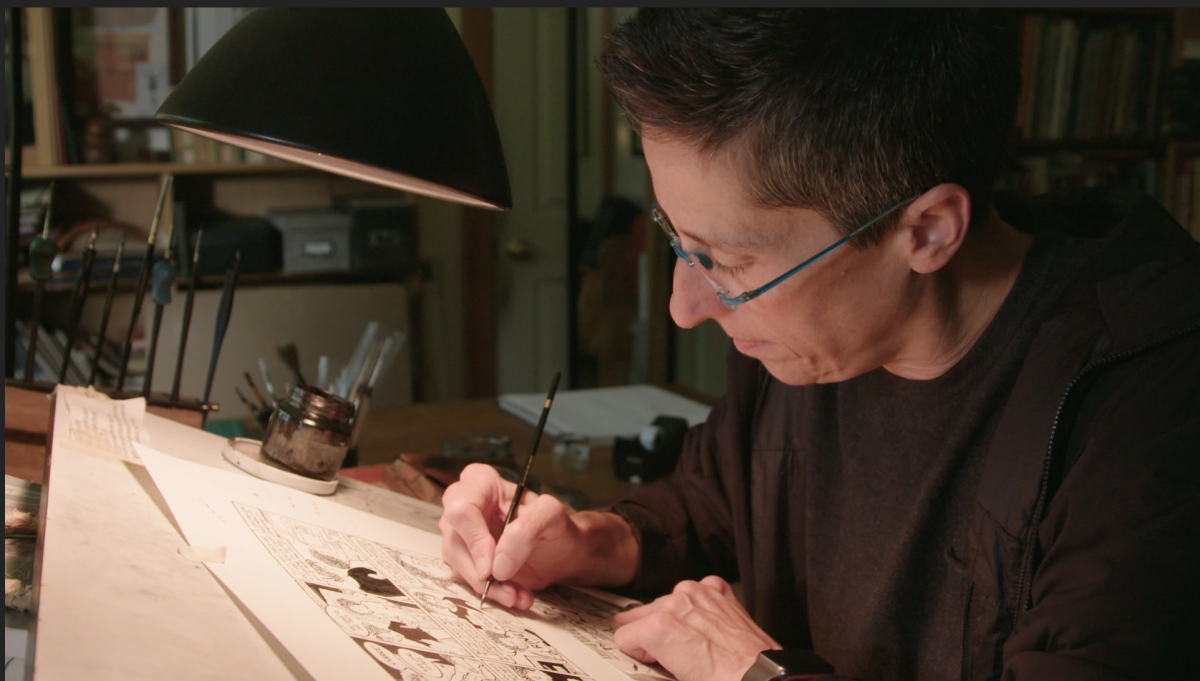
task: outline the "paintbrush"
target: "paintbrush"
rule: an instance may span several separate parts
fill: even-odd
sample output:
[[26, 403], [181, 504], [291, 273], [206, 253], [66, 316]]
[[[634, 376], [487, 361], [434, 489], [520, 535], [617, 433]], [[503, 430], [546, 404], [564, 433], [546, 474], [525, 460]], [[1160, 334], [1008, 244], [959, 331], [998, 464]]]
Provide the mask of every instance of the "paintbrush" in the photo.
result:
[[308, 383], [301, 373], [297, 346], [290, 342], [277, 347], [277, 353], [287, 367], [291, 370], [295, 383], [303, 385]]
[[[526, 487], [538, 446], [556, 391], [562, 372], [556, 372], [542, 410], [535, 432], [531, 449], [526, 461], [523, 473], [517, 486], [501, 529], [501, 536], [514, 517]], [[494, 581], [494, 576], [489, 576], [481, 596], [480, 609], [484, 605], [487, 595]]]
[[58, 251], [57, 243], [50, 236], [51, 217], [54, 183], [52, 182], [42, 191], [46, 195], [44, 222], [42, 235], [33, 239], [30, 245], [30, 255], [29, 274], [35, 285], [32, 307], [32, 322], [29, 329], [29, 338], [26, 359], [24, 379], [29, 383], [33, 383], [37, 340], [40, 324], [42, 302], [46, 281], [52, 276], [52, 263]]
[[240, 265], [240, 251], [236, 251], [226, 272], [222, 293], [219, 302], [211, 357], [202, 399], [202, 404], [208, 404], [213, 381], [222, 343], [225, 337], [233, 306], [234, 293]]
[[93, 227], [88, 244], [82, 254], [80, 268], [73, 288], [68, 319], [68, 325], [67, 338], [63, 354], [63, 361], [60, 370], [58, 382], [62, 384], [66, 383], [70, 359], [76, 340], [78, 326], [87, 294], [90, 287], [91, 273], [96, 251], [97, 228]]
[[157, 231], [161, 216], [173, 179], [172, 174], [166, 174], [163, 179], [157, 205], [151, 226], [143, 259], [132, 303], [132, 311], [128, 328], [122, 348], [115, 387], [115, 391], [119, 393], [123, 390], [131, 352], [133, 339], [141, 309], [147, 283], [151, 270]]
[[150, 397], [157, 347], [159, 339], [164, 306], [171, 302], [171, 289], [178, 274], [178, 268], [174, 261], [173, 255], [176, 230], [172, 227], [164, 259], [155, 263], [151, 277], [151, 299], [154, 304], [154, 312], [150, 342], [148, 347], [147, 362], [142, 393], [144, 397]]
[[239, 388], [235, 386], [235, 392], [246, 408], [251, 414], [256, 424], [265, 429], [268, 423], [263, 417], [264, 411], [258, 408], [243, 394]]
[[99, 369], [99, 363], [106, 334], [119, 276], [125, 243], [125, 236], [122, 235], [112, 268], [101, 318], [97, 340], [93, 353], [90, 375], [88, 379], [88, 385], [94, 385]]
[[171, 403], [178, 403], [184, 354], [187, 342], [194, 301], [195, 290], [198, 277], [198, 267], [201, 237], [204, 231], [198, 231], [193, 254], [183, 315], [179, 343], [179, 347], [170, 397]]
[[249, 372], [245, 370], [244, 377], [249, 387], [253, 393], [256, 399], [260, 409], [267, 409], [271, 408], [271, 403], [266, 401], [260, 393]]

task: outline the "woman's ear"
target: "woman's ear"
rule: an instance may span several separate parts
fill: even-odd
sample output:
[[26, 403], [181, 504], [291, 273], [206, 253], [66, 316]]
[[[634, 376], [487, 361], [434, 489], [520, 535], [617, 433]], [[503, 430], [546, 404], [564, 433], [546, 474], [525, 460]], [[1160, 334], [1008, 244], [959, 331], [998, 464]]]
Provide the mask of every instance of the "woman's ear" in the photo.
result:
[[896, 242], [913, 271], [924, 274], [935, 272], [946, 265], [962, 245], [968, 232], [971, 216], [971, 202], [969, 193], [962, 186], [954, 184], [941, 184], [923, 194], [903, 209]]

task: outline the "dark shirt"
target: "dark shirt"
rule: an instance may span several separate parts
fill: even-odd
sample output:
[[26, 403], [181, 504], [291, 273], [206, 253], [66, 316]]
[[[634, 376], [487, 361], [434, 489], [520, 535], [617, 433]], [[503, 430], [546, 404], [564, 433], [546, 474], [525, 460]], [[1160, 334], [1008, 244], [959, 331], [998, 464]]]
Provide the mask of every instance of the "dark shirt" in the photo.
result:
[[[812, 647], [846, 676], [867, 679], [998, 678], [1002, 671], [1050, 678], [1097, 678], [1117, 669], [1185, 669], [1178, 631], [1196, 633], [1197, 579], [1195, 529], [1200, 523], [1196, 501], [1200, 358], [1200, 304], [1180, 304], [1179, 289], [1200, 282], [1200, 248], [1161, 212], [1121, 209], [1108, 221], [1109, 197], [1103, 197], [1065, 218], [1040, 207], [1041, 222], [1073, 222], [1094, 228], [1104, 221], [1116, 236], [1096, 237], [1057, 223], [1039, 230], [1013, 289], [980, 340], [958, 364], [938, 379], [911, 382], [878, 370], [835, 385], [790, 387], [771, 378], [760, 363], [730, 352], [728, 395], [715, 405], [707, 423], [691, 430], [677, 471], [613, 507], [630, 521], [643, 549], [634, 592], [647, 596], [667, 591], [679, 580], [715, 574], [743, 582], [747, 609], [785, 647]], [[1162, 523], [1136, 526], [1134, 538], [1104, 536], [1123, 506], [1135, 517], [1155, 507], [1169, 514]], [[1165, 434], [1164, 445], [1141, 452], [1130, 436], [1142, 432]], [[1054, 432], [1069, 446], [1073, 468], [1048, 455]], [[1088, 362], [1123, 347], [1100, 371], [1080, 371]], [[1123, 583], [1104, 583], [1105, 570], [1120, 565]], [[1076, 417], [1066, 396], [1086, 396]], [[1127, 631], [1135, 614], [1142, 635]], [[1163, 404], [1146, 404], [1155, 392]]]
[[[752, 541], [757, 563], [774, 573], [791, 573], [797, 582], [794, 591], [758, 592], [755, 609], [775, 621], [791, 609], [806, 611], [814, 641], [800, 628], [772, 633], [785, 647], [815, 647], [843, 673], [863, 678], [956, 679], [961, 673], [962, 619], [969, 580], [965, 568], [969, 522], [983, 461], [999, 416], [1025, 357], [1012, 349], [1028, 346], [1049, 306], [1080, 261], [1080, 249], [1068, 239], [1048, 236], [1035, 239], [1010, 293], [979, 340], [957, 364], [939, 378], [920, 381], [901, 378], [880, 369], [837, 384], [793, 387], [770, 381], [761, 400], [753, 454], [751, 501], [756, 517], [784, 517], [794, 508], [805, 508], [805, 540], [756, 535]], [[764, 427], [769, 423], [787, 423], [786, 428]]]

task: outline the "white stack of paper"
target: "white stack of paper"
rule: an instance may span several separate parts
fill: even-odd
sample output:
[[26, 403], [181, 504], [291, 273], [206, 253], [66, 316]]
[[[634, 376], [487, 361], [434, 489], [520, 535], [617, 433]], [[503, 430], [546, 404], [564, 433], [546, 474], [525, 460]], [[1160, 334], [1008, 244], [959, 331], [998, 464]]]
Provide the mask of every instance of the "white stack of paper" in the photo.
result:
[[[545, 433], [556, 438], [566, 435], [576, 435], [586, 437], [591, 445], [597, 447], [611, 447], [615, 437], [635, 437], [658, 416], [673, 416], [686, 419], [689, 425], [695, 425], [707, 419], [710, 406], [651, 385], [624, 386], [566, 391], [558, 391], [546, 422]], [[545, 393], [504, 394], [497, 399], [501, 408], [535, 426], [540, 417], [546, 397]]]

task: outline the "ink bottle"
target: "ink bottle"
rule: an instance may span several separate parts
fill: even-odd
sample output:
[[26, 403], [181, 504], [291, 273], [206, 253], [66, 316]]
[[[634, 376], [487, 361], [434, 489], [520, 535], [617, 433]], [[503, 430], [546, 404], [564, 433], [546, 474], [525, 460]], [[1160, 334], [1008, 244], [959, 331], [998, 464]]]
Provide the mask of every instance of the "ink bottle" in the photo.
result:
[[334, 480], [349, 449], [353, 429], [354, 405], [338, 395], [307, 385], [297, 385], [290, 391], [287, 400], [280, 402], [269, 422], [263, 445], [263, 453], [276, 462], [300, 474], [324, 480]]

